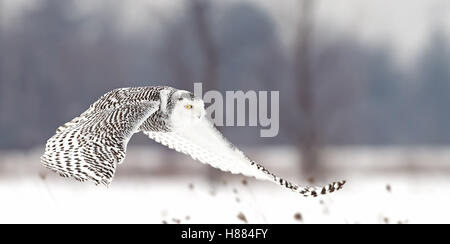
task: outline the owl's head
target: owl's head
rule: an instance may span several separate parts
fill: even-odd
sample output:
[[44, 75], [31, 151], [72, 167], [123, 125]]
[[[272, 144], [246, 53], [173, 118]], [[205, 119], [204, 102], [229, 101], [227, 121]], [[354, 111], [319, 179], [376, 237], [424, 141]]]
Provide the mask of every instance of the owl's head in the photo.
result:
[[169, 98], [168, 105], [169, 118], [172, 126], [176, 127], [196, 124], [203, 119], [206, 113], [203, 100], [195, 96], [190, 92], [182, 90], [178, 90], [173, 92]]

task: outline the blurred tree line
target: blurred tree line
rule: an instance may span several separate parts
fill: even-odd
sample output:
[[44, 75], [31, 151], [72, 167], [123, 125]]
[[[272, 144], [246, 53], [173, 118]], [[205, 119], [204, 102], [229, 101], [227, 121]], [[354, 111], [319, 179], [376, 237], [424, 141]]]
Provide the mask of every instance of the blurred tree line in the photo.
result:
[[[450, 114], [447, 109], [450, 104], [450, 42], [439, 28], [429, 38], [428, 45], [420, 56], [414, 69], [407, 72], [397, 67], [388, 46], [369, 46], [347, 34], [340, 35], [314, 22], [314, 5], [309, 1], [299, 1], [299, 13], [296, 45], [285, 50], [281, 42], [278, 30], [271, 17], [257, 6], [247, 2], [233, 2], [219, 8], [211, 1], [188, 1], [185, 8], [175, 16], [161, 16], [158, 23], [162, 26], [161, 31], [150, 27], [156, 23], [147, 23], [148, 29], [133, 35], [117, 33], [116, 18], [121, 9], [113, 4], [97, 15], [86, 18], [77, 18], [72, 15], [73, 1], [43, 0], [41, 6], [23, 16], [17, 25], [0, 29], [0, 148], [28, 148], [42, 144], [53, 134], [56, 127], [81, 113], [88, 105], [105, 92], [117, 87], [164, 84], [192, 91], [194, 82], [205, 81], [205, 89], [228, 90], [279, 90], [281, 95], [280, 108], [280, 135], [275, 138], [259, 138], [257, 128], [222, 128], [225, 134], [238, 144], [258, 145], [265, 144], [298, 144], [306, 151], [326, 145], [450, 144]], [[326, 43], [331, 34], [335, 41]]]

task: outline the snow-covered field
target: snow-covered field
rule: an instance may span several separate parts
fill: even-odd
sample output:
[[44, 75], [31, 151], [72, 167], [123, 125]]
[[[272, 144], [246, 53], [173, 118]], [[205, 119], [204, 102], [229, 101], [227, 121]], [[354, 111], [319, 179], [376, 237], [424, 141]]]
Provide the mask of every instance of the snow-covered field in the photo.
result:
[[[20, 160], [35, 160], [38, 153], [33, 152], [26, 154], [12, 154], [5, 158], [4, 152], [0, 160], [0, 223], [246, 223], [436, 223], [450, 223], [450, 180], [448, 170], [443, 166], [437, 170], [424, 169], [403, 171], [380, 166], [379, 170], [366, 171], [356, 167], [348, 170], [336, 170], [336, 176], [331, 176], [329, 180], [336, 180], [343, 177], [349, 181], [343, 190], [325, 197], [313, 198], [304, 198], [269, 182], [263, 182], [239, 176], [220, 175], [219, 179], [215, 181], [208, 180], [201, 164], [190, 162], [177, 163], [175, 167], [201, 169], [183, 174], [161, 173], [150, 175], [131, 173], [125, 169], [135, 167], [140, 164], [132, 159], [120, 166], [115, 179], [109, 188], [74, 181], [56, 176], [41, 169], [38, 164], [25, 163]], [[271, 169], [281, 174], [286, 173], [288, 177], [299, 182], [306, 182], [291, 175], [281, 167], [269, 163]], [[384, 154], [374, 153], [379, 158], [388, 157]], [[134, 153], [141, 158], [145, 153], [140, 154], [137, 149]], [[442, 152], [434, 154], [443, 157], [448, 154]], [[358, 160], [358, 153], [353, 152], [353, 158]]]

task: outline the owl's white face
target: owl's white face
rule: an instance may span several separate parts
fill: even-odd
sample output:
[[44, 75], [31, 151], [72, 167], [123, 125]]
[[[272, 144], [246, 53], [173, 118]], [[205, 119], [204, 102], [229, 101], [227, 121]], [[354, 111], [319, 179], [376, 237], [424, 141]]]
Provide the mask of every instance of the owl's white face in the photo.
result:
[[197, 97], [194, 97], [191, 93], [187, 91], [179, 90], [172, 95], [172, 101], [175, 105], [174, 106], [170, 117], [172, 126], [176, 127], [180, 127], [191, 126], [199, 123], [204, 117], [206, 113], [203, 100]]

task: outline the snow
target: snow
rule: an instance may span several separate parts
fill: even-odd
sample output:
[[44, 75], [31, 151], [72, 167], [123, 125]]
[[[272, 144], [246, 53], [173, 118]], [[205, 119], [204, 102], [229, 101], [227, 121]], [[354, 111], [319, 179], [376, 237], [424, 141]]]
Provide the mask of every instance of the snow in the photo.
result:
[[[192, 167], [199, 170], [182, 174], [169, 172], [161, 175], [132, 174], [130, 169], [140, 163], [126, 162], [120, 166], [115, 179], [109, 188], [88, 183], [80, 183], [70, 179], [62, 178], [26, 163], [19, 159], [36, 159], [36, 152], [9, 157], [14, 161], [8, 161], [2, 152], [0, 175], [0, 223], [179, 223], [244, 223], [243, 218], [237, 218], [241, 212], [249, 223], [450, 223], [450, 213], [447, 209], [450, 202], [450, 184], [448, 172], [443, 170], [420, 172], [398, 171], [381, 171], [348, 170], [336, 173], [340, 176], [344, 175], [348, 182], [343, 190], [327, 196], [316, 198], [305, 198], [269, 182], [260, 181], [239, 176], [222, 175], [214, 182], [210, 182], [202, 170], [207, 166], [198, 163], [195, 167], [192, 162], [183, 157], [187, 162], [179, 162], [182, 167]], [[281, 174], [287, 172], [271, 164], [272, 169]], [[298, 177], [288, 176], [299, 183], [305, 181]], [[139, 157], [147, 158], [146, 153], [136, 153]], [[15, 167], [10, 165], [15, 161]], [[342, 159], [342, 150], [339, 150]]]

